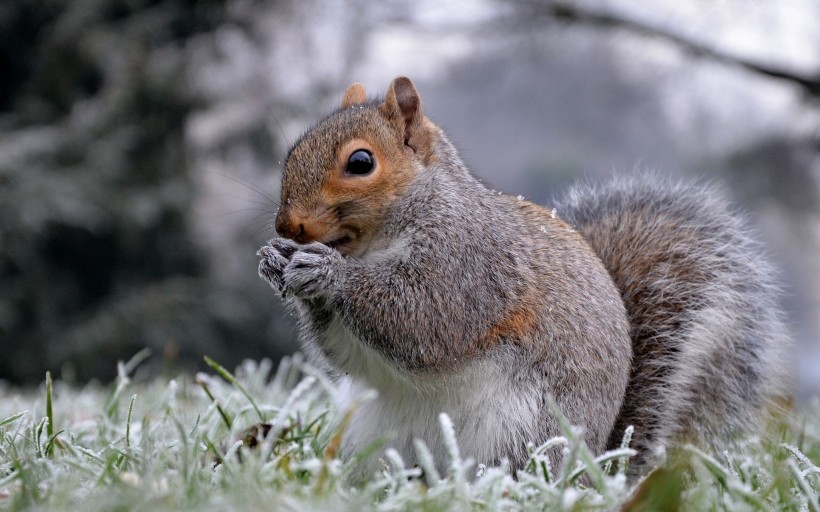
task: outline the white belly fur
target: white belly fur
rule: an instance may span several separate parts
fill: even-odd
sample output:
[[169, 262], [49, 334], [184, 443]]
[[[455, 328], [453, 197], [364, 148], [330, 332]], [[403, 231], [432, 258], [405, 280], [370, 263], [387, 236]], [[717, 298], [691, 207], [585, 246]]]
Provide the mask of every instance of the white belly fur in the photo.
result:
[[[510, 376], [520, 373], [511, 351], [496, 351], [493, 357], [471, 362], [456, 373], [433, 377], [416, 377], [391, 367], [381, 355], [365, 346], [337, 317], [328, 328], [326, 343], [330, 353], [335, 354], [332, 364], [344, 374], [339, 380], [341, 407], [347, 408], [370, 388], [379, 393], [376, 397], [358, 404], [344, 438], [343, 451], [348, 456], [380, 439], [387, 438], [389, 447], [396, 449], [408, 465], [416, 464], [414, 438], [423, 440], [434, 455], [439, 471], [447, 467], [447, 451], [442, 441], [438, 415], [444, 411], [452, 419], [462, 458], [472, 458], [477, 463], [497, 462], [501, 455], [518, 448], [521, 439], [532, 439], [536, 431], [539, 402], [537, 390], [514, 384]], [[362, 469], [364, 477], [378, 469], [377, 457], [373, 457], [368, 465]]]

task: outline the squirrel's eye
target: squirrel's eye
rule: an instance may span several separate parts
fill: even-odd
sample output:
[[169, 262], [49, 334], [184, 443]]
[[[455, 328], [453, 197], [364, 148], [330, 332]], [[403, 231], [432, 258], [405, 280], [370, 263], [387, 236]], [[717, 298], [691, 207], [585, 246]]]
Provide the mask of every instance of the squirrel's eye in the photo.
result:
[[365, 150], [358, 150], [350, 155], [346, 169], [346, 174], [359, 175], [365, 175], [370, 173], [373, 169], [375, 165], [374, 159], [371, 153]]

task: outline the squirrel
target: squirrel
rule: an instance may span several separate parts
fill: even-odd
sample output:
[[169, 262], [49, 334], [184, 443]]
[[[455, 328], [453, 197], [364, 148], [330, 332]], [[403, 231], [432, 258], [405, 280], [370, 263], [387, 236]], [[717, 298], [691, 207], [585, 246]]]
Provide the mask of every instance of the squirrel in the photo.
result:
[[[346, 89], [340, 108], [305, 133], [289, 150], [282, 174], [280, 207], [275, 220], [276, 237], [259, 250], [259, 275], [281, 294], [298, 317], [301, 342], [309, 358], [332, 374], [342, 396], [351, 397], [373, 388], [378, 396], [356, 406], [341, 445], [349, 456], [390, 432], [390, 444], [406, 461], [417, 462], [413, 439], [425, 440], [440, 469], [446, 466], [447, 450], [436, 419], [442, 411], [451, 417], [462, 454], [486, 465], [509, 463], [512, 469], [521, 469], [528, 460], [528, 443], [538, 444], [562, 433], [547, 404], [552, 399], [571, 423], [582, 427], [584, 440], [595, 454], [619, 446], [627, 426], [634, 426], [631, 446], [639, 452], [629, 469], [637, 474], [650, 465], [660, 448], [682, 441], [715, 447], [753, 429], [772, 402], [790, 394], [785, 362], [790, 340], [777, 301], [779, 292], [772, 271], [742, 218], [731, 211], [722, 195], [710, 186], [676, 184], [647, 175], [621, 178], [600, 186], [578, 186], [550, 209], [489, 189], [471, 174], [442, 130], [425, 116], [416, 86], [406, 76], [393, 79], [383, 99], [369, 99], [361, 83]], [[362, 465], [362, 476], [379, 468], [373, 457]], [[557, 469], [561, 453], [548, 454]]]

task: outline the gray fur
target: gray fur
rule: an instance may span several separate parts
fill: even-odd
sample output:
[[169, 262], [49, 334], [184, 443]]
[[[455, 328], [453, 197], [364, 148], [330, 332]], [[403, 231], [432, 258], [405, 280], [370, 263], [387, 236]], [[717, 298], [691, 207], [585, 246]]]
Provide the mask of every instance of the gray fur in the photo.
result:
[[[464, 454], [489, 465], [507, 459], [518, 469], [527, 461], [526, 443], [540, 443], [560, 433], [545, 404], [551, 395], [572, 423], [584, 426], [586, 442], [598, 453], [619, 440], [625, 424], [635, 424], [637, 446], [646, 452], [684, 435], [708, 442], [730, 436], [749, 426], [768, 396], [783, 391], [775, 377], [782, 375], [782, 353], [788, 345], [775, 301], [771, 272], [740, 221], [725, 210], [724, 201], [710, 190], [626, 180], [598, 188], [576, 188], [558, 212], [580, 232], [547, 211], [485, 188], [470, 174], [447, 139], [439, 132], [434, 139], [435, 164], [422, 167], [406, 193], [391, 204], [368, 252], [349, 258], [318, 242], [303, 247], [279, 238], [260, 250], [259, 275], [282, 293], [298, 315], [304, 347], [313, 360], [327, 368], [351, 397], [366, 388], [377, 389], [379, 397], [357, 408], [343, 446], [349, 454], [390, 431], [395, 434], [391, 443], [407, 461], [414, 462], [413, 438], [424, 438], [442, 467], [446, 457], [436, 418], [442, 410], [452, 417]], [[323, 144], [329, 126], [344, 125], [344, 110], [306, 134], [290, 154], [309, 154]], [[317, 162], [307, 163], [305, 183], [316, 182]], [[288, 179], [299, 181], [300, 163], [289, 161]], [[370, 105], [350, 110], [351, 119], [366, 115]], [[377, 468], [371, 460], [361, 475]]]
[[714, 187], [676, 184], [649, 174], [617, 179], [603, 186], [577, 186], [557, 211], [581, 231], [604, 262], [621, 291], [631, 323], [634, 353], [631, 378], [622, 412], [610, 438], [610, 447], [617, 446], [627, 424], [636, 426], [632, 444], [641, 451], [636, 468], [641, 466], [656, 448], [681, 439], [715, 447], [760, 424], [771, 399], [790, 397], [786, 362], [791, 345], [777, 300], [780, 292], [774, 281], [774, 272], [741, 217], [727, 208], [728, 201]]

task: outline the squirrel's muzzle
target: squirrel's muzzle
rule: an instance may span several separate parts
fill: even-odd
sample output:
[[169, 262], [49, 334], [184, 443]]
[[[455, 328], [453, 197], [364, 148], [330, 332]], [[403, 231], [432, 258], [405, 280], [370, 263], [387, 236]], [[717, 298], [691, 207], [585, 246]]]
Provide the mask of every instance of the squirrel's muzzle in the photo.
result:
[[293, 240], [301, 244], [309, 243], [317, 239], [309, 225], [302, 217], [294, 215], [281, 209], [275, 220], [275, 227], [276, 231], [281, 237]]
[[277, 215], [275, 221], [275, 227], [276, 231], [281, 237], [289, 239], [294, 239], [299, 236], [304, 232], [304, 223], [298, 222], [289, 212], [282, 208]]

